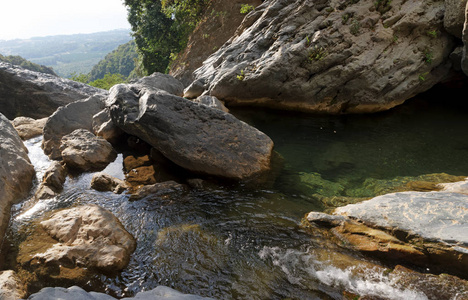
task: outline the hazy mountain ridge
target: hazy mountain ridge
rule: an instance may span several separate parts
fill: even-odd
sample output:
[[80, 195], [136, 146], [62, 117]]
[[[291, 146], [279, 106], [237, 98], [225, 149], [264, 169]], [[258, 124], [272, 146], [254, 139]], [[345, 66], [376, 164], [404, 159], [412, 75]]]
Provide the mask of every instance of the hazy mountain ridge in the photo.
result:
[[87, 73], [102, 59], [109, 53], [119, 46], [128, 42], [132, 39], [129, 29], [120, 29], [111, 31], [87, 34], [62, 35], [42, 37], [36, 37], [28, 39], [20, 39], [4, 41], [0, 39], [0, 53], [4, 55], [18, 55], [32, 62], [50, 67], [52, 67], [57, 74], [63, 77], [69, 77], [73, 73]]

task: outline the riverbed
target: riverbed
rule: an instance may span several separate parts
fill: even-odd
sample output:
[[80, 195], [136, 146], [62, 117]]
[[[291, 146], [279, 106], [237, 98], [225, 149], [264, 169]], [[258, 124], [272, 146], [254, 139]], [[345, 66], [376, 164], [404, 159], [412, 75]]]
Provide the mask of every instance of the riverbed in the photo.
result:
[[[90, 189], [91, 172], [67, 178], [63, 191], [58, 197], [37, 202], [27, 201], [14, 207], [8, 238], [15, 244], [22, 238], [17, 234], [21, 228], [48, 211], [55, 209], [90, 203], [97, 204], [113, 212], [136, 239], [138, 245], [127, 268], [116, 277], [98, 276], [90, 279], [88, 288], [99, 289], [116, 297], [131, 296], [138, 292], [152, 289], [159, 285], [169, 286], [183, 292], [221, 299], [342, 299], [343, 291], [392, 299], [431, 299], [423, 290], [409, 289], [386, 275], [386, 266], [339, 247], [322, 234], [314, 234], [303, 229], [300, 221], [309, 211], [328, 211], [348, 200], [352, 202], [371, 197], [413, 179], [418, 180], [429, 174], [468, 175], [467, 106], [457, 101], [443, 101], [427, 93], [391, 111], [371, 115], [323, 116], [269, 111], [260, 109], [233, 109], [233, 114], [269, 135], [275, 143], [275, 149], [282, 158], [282, 170], [275, 179], [256, 186], [240, 184], [214, 184], [206, 188], [162, 197], [150, 196], [138, 201], [129, 201], [129, 194], [116, 195], [110, 192], [100, 192]], [[40, 149], [41, 137], [25, 142], [39, 179], [50, 162]], [[113, 176], [124, 179], [121, 155], [103, 171]], [[431, 178], [448, 178], [443, 175], [431, 175]], [[333, 202], [329, 199], [338, 199], [343, 202]]]

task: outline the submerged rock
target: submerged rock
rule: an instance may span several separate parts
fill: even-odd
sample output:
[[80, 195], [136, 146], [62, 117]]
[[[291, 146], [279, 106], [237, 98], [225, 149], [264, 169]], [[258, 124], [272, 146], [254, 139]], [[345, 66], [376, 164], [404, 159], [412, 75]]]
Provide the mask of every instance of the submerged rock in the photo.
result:
[[27, 150], [17, 132], [13, 127], [9, 120], [0, 113], [0, 189], [1, 193], [0, 202], [0, 240], [3, 238], [6, 228], [9, 222], [11, 205], [27, 195], [31, 189], [33, 180], [35, 176], [35, 170], [31, 163], [27, 154]]
[[61, 141], [60, 149], [63, 160], [67, 167], [81, 171], [102, 169], [115, 159], [117, 155], [111, 144], [104, 139], [96, 136], [90, 132], [84, 129], [78, 129], [64, 136]]
[[[69, 288], [56, 287], [54, 288], [48, 287], [43, 289], [39, 292], [30, 296], [28, 300], [102, 300], [115, 300], [117, 299], [106, 294], [93, 292], [87, 292], [79, 287], [73, 286]], [[208, 298], [189, 294], [184, 294], [168, 287], [164, 286], [159, 286], [152, 290], [138, 293], [135, 297], [126, 297], [121, 299], [150, 300], [209, 300], [212, 298]]]
[[44, 128], [43, 133], [44, 137], [42, 145], [45, 154], [49, 156], [49, 158], [57, 160], [61, 158], [60, 144], [63, 136], [67, 135], [77, 129], [85, 129], [91, 132], [93, 131], [93, 116], [103, 110], [105, 105], [106, 94], [101, 95], [96, 95], [81, 101], [77, 101], [65, 106], [61, 107], [52, 115], [48, 119]]
[[17, 66], [14, 66], [8, 63], [0, 62], [0, 111], [10, 119], [20, 116], [25, 116], [33, 118], [42, 118], [50, 116], [58, 107], [63, 106], [75, 101], [89, 97], [95, 94], [104, 93], [105, 91], [88, 85], [51, 75], [27, 70]]
[[12, 121], [13, 125], [22, 139], [25, 140], [38, 136], [42, 135], [43, 129], [48, 118], [44, 118], [36, 120], [28, 117], [19, 117], [17, 118], [16, 118]]
[[100, 173], [96, 173], [93, 177], [91, 181], [91, 188], [92, 188], [98, 191], [111, 191], [117, 194], [120, 194], [125, 191], [128, 187], [128, 186], [124, 181], [101, 172]]
[[188, 191], [187, 185], [180, 184], [174, 181], [167, 181], [165, 182], [157, 183], [149, 185], [146, 185], [135, 190], [133, 194], [129, 198], [130, 201], [139, 200], [145, 197], [149, 196], [163, 198], [167, 198], [176, 194], [180, 194]]
[[408, 1], [404, 0], [384, 1], [307, 1], [267, 0], [246, 16], [234, 36], [206, 60], [195, 72], [195, 81], [204, 82], [208, 94], [225, 101], [227, 105], [241, 104], [324, 113], [366, 113], [387, 110], [428, 89], [445, 78], [451, 67], [449, 56], [455, 45], [455, 38], [444, 30], [443, 18], [445, 9], [445, 1]]
[[66, 170], [61, 163], [57, 161], [53, 161], [44, 173], [42, 181], [35, 195], [36, 199], [46, 199], [54, 197], [62, 191], [64, 182], [65, 182], [67, 174]]
[[245, 179], [256, 175], [269, 169], [273, 146], [271, 139], [258, 130], [237, 119], [230, 114], [206, 106], [202, 106], [180, 97], [175, 96], [161, 90], [151, 90], [138, 85], [121, 85], [112, 87], [108, 105], [109, 103], [114, 123], [128, 133], [137, 136], [158, 150], [166, 157], [177, 165], [194, 172], [234, 179]]
[[136, 249], [136, 241], [125, 229], [112, 213], [96, 205], [85, 205], [57, 211], [53, 213], [48, 217], [39, 222], [33, 233], [21, 244], [17, 260], [22, 267], [35, 273], [38, 278], [50, 284], [56, 282], [87, 283], [92, 272], [115, 272], [124, 269], [129, 261], [131, 253]]

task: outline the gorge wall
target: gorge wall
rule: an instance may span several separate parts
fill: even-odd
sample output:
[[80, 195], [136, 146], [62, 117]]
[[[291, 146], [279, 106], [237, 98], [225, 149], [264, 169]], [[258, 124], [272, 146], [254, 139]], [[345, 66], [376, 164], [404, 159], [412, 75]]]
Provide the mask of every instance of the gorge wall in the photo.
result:
[[[460, 70], [463, 52], [462, 33], [465, 3], [450, 1], [410, 1], [406, 0], [386, 1], [355, 0], [351, 1], [330, 0], [312, 1], [303, 0], [299, 1], [272, 0], [264, 2], [246, 16], [231, 38], [223, 46], [204, 61], [202, 66], [193, 72], [194, 82], [188, 87], [186, 96], [197, 96], [202, 93], [218, 97], [229, 105], [255, 105], [273, 108], [332, 114], [349, 113], [370, 113], [389, 109], [449, 78], [453, 70]], [[184, 62], [192, 62], [200, 54], [190, 45], [184, 54]], [[176, 77], [188, 79], [191, 68], [180, 66], [173, 73]], [[199, 32], [192, 35], [192, 45], [203, 41], [205, 50], [213, 46], [208, 39], [201, 41]], [[210, 35], [209, 25], [204, 23], [205, 36]]]

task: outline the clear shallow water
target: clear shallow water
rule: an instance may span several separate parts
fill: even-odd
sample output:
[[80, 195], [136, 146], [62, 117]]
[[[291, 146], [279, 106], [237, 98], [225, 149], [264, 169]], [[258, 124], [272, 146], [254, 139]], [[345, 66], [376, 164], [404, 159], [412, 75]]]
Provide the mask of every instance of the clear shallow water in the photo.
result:
[[[321, 193], [346, 194], [346, 190], [359, 188], [367, 178], [391, 179], [397, 176], [415, 176], [428, 173], [445, 172], [455, 175], [468, 175], [467, 157], [468, 141], [465, 131], [468, 126], [467, 110], [456, 108], [441, 109], [438, 105], [406, 106], [396, 111], [370, 116], [325, 117], [293, 114], [280, 116], [273, 113], [245, 112], [237, 115], [266, 133], [275, 141], [275, 149], [285, 158], [285, 168], [273, 185], [251, 188], [239, 186], [222, 186], [202, 191], [194, 191], [165, 198], [150, 197], [134, 202], [128, 201], [128, 195], [118, 195], [90, 190], [91, 172], [68, 178], [63, 193], [57, 198], [15, 206], [10, 236], [14, 236], [19, 227], [49, 210], [81, 204], [94, 203], [112, 211], [137, 241], [138, 246], [132, 257], [129, 265], [118, 277], [94, 277], [93, 282], [103, 282], [105, 291], [115, 296], [126, 296], [161, 285], [167, 285], [183, 292], [223, 299], [341, 299], [344, 290], [361, 295], [385, 296], [389, 299], [431, 299], [424, 292], [401, 286], [397, 279], [386, 276], [384, 267], [375, 266], [359, 255], [339, 248], [318, 233], [312, 236], [300, 229], [301, 218], [309, 211], [322, 210], [323, 206], [314, 194]], [[40, 152], [40, 139], [32, 139], [27, 144], [33, 161], [37, 168], [39, 179], [49, 162]], [[122, 178], [122, 156], [104, 170], [114, 176]]]

